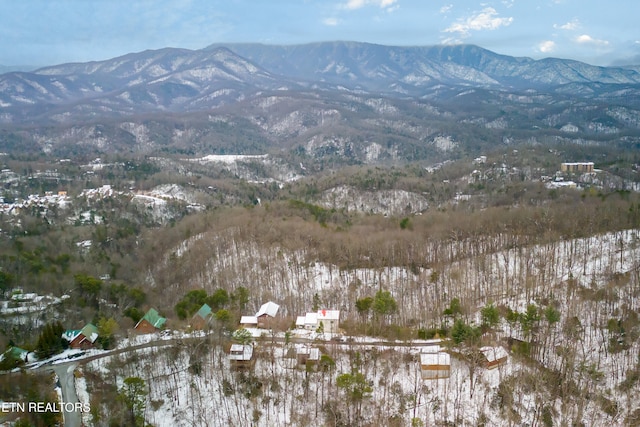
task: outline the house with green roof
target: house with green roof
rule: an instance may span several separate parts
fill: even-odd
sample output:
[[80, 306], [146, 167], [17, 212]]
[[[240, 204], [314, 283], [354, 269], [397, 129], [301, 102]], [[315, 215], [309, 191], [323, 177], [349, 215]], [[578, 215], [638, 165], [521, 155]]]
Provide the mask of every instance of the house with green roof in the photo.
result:
[[94, 347], [99, 336], [98, 329], [95, 325], [89, 323], [80, 330], [65, 331], [62, 336], [69, 341], [69, 347], [75, 349], [89, 349]]
[[17, 347], [13, 346], [4, 354], [8, 353], [13, 357], [16, 359], [19, 359], [23, 361], [26, 361], [29, 352], [27, 350]]
[[0, 364], [4, 365], [1, 369], [10, 369], [22, 364], [28, 360], [28, 351], [18, 347], [10, 346], [0, 357]]
[[167, 319], [161, 316], [155, 309], [151, 308], [145, 314], [139, 322], [135, 325], [134, 330], [140, 333], [144, 334], [153, 333], [162, 329], [163, 329]]
[[204, 329], [208, 325], [210, 320], [212, 316], [212, 310], [210, 306], [205, 303], [200, 309], [196, 312], [191, 321], [191, 325], [192, 329], [196, 330], [200, 330]]

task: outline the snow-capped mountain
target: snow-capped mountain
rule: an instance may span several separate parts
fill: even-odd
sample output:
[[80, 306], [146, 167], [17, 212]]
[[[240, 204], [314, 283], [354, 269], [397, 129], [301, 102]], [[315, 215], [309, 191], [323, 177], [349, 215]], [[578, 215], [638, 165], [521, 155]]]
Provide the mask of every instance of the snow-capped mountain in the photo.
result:
[[636, 67], [598, 67], [570, 60], [517, 58], [500, 55], [476, 46], [393, 47], [351, 42], [330, 42], [293, 46], [271, 46], [255, 44], [214, 45], [198, 50], [168, 48], [134, 53], [104, 61], [56, 65], [31, 72], [13, 72], [0, 75], [0, 123], [7, 132], [0, 133], [0, 149], [4, 152], [31, 150], [55, 153], [122, 150], [151, 153], [157, 149], [202, 154], [263, 154], [271, 149], [290, 150], [317, 158], [347, 159], [357, 162], [399, 161], [446, 157], [453, 147], [444, 150], [437, 141], [456, 141], [456, 149], [471, 149], [474, 153], [497, 143], [515, 143], [519, 141], [573, 142], [579, 144], [636, 144], [640, 137], [640, 70]]
[[[301, 79], [316, 80], [345, 84], [355, 84], [371, 89], [392, 88], [396, 85], [406, 87], [439, 84], [461, 84], [486, 87], [498, 87], [523, 89], [545, 86], [554, 86], [572, 83], [640, 84], [640, 73], [631, 69], [593, 66], [576, 61], [550, 58], [537, 60], [500, 55], [474, 45], [446, 45], [423, 47], [396, 47], [346, 42], [334, 42], [292, 46], [270, 46], [254, 44], [227, 45], [231, 50], [244, 57], [277, 74]], [[217, 49], [219, 45], [213, 45], [208, 49]]]
[[[574, 61], [555, 59], [536, 60], [504, 56], [472, 45], [419, 47], [392, 47], [362, 43], [332, 42], [292, 46], [272, 46], [253, 44], [216, 45], [200, 50], [190, 50], [169, 48], [130, 54], [113, 59], [97, 62], [66, 64], [43, 68], [31, 73], [13, 72], [0, 76], [0, 120], [5, 123], [37, 122], [42, 119], [57, 122], [108, 116], [117, 117], [139, 113], [170, 111], [183, 112], [208, 109], [237, 102], [262, 91], [309, 88], [336, 91], [348, 90], [380, 93], [394, 97], [443, 95], [450, 88], [473, 87], [505, 91], [535, 90], [589, 98], [626, 90], [634, 97], [639, 94], [640, 72], [630, 68], [597, 67]], [[450, 96], [456, 96], [460, 91], [455, 89]]]
[[131, 54], [105, 61], [76, 64], [67, 64], [39, 69], [32, 73], [16, 72], [0, 76], [0, 106], [3, 110], [2, 122], [37, 122], [38, 118], [49, 119], [59, 117], [84, 118], [100, 116], [120, 116], [138, 113], [165, 111], [191, 111], [195, 109], [209, 108], [241, 99], [255, 91], [283, 87], [283, 81], [226, 49], [220, 48], [207, 51], [192, 51], [181, 49], [165, 49]]

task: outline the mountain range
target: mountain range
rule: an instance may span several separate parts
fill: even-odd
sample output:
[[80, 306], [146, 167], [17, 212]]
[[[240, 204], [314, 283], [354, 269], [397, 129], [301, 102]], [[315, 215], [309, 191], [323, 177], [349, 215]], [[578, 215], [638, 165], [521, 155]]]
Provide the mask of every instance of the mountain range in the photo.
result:
[[[473, 45], [414, 47], [398, 47], [349, 42], [327, 42], [293, 46], [275, 46], [256, 44], [213, 45], [199, 50], [169, 48], [130, 54], [105, 61], [56, 65], [29, 72], [11, 72], [0, 75], [0, 124], [11, 132], [42, 127], [75, 127], [93, 123], [112, 123], [150, 117], [195, 115], [208, 124], [212, 114], [247, 122], [254, 140], [264, 139], [264, 146], [275, 135], [293, 145], [302, 141], [294, 139], [304, 135], [305, 143], [322, 132], [325, 123], [335, 129], [337, 122], [346, 129], [379, 118], [387, 120], [401, 112], [419, 127], [424, 127], [421, 111], [443, 123], [451, 119], [481, 122], [487, 128], [563, 129], [585, 133], [635, 133], [640, 125], [640, 67], [598, 67], [575, 61], [551, 58], [539, 60], [501, 55]], [[60, 140], [48, 131], [39, 136], [40, 140]], [[0, 141], [0, 148], [7, 148], [7, 134]], [[440, 127], [427, 133], [448, 133]], [[411, 133], [409, 124], [403, 123], [402, 128]], [[387, 128], [398, 128], [398, 124], [387, 124]], [[346, 116], [355, 120], [345, 122]]]

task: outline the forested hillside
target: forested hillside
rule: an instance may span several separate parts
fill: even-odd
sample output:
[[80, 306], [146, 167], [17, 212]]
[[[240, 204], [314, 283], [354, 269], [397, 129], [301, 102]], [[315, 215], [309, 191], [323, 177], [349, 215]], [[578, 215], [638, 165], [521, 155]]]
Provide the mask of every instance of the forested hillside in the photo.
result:
[[[638, 386], [640, 196], [636, 189], [634, 152], [596, 149], [590, 155], [602, 159], [594, 173], [560, 173], [558, 159], [576, 156], [575, 147], [565, 146], [562, 155], [554, 148], [530, 145], [493, 152], [483, 157], [425, 165], [335, 167], [327, 171], [298, 170], [299, 176], [268, 156], [152, 157], [119, 157], [81, 161], [5, 156], [0, 283], [4, 298], [0, 320], [3, 348], [20, 347], [45, 360], [66, 346], [50, 331], [82, 329], [92, 323], [101, 338], [78, 354], [78, 394], [92, 409], [83, 415], [88, 424], [110, 425], [143, 419], [153, 425], [307, 425], [424, 425], [638, 425], [640, 407], [632, 400]], [[323, 309], [340, 310], [339, 333], [296, 336], [297, 316]], [[449, 378], [423, 381], [419, 356], [434, 342], [451, 358]], [[242, 316], [253, 315], [267, 300], [279, 304], [279, 312], [268, 327], [245, 337], [237, 334]], [[27, 370], [2, 376], [3, 388], [16, 401], [29, 393], [35, 373]], [[251, 369], [235, 370], [229, 356], [231, 343], [251, 341], [255, 357]], [[165, 332], [139, 336], [133, 329], [151, 307], [166, 321]], [[495, 369], [489, 369], [479, 351], [486, 347], [503, 349], [509, 357]], [[194, 332], [192, 317], [205, 301], [213, 312], [205, 332]], [[321, 356], [315, 365], [295, 363], [300, 346], [317, 349]], [[5, 357], [3, 369], [32, 364]], [[37, 381], [52, 384], [47, 374]], [[30, 413], [33, 423], [45, 421]]]

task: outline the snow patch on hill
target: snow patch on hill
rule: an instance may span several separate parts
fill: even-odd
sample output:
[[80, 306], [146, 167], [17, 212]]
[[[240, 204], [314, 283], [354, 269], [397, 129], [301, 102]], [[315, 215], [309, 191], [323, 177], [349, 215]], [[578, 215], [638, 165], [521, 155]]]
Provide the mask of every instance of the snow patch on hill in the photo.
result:
[[324, 192], [319, 202], [323, 206], [329, 208], [375, 214], [382, 214], [390, 216], [398, 216], [418, 213], [426, 210], [429, 206], [428, 202], [424, 196], [402, 190], [362, 191], [352, 187], [346, 186], [341, 186], [330, 189]]
[[453, 140], [451, 136], [437, 136], [432, 140], [432, 144], [438, 149], [445, 152], [451, 151], [458, 147], [458, 143]]

